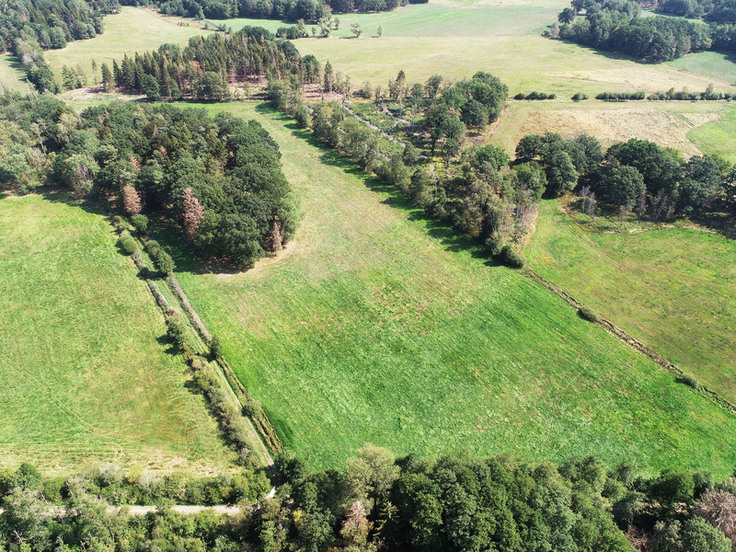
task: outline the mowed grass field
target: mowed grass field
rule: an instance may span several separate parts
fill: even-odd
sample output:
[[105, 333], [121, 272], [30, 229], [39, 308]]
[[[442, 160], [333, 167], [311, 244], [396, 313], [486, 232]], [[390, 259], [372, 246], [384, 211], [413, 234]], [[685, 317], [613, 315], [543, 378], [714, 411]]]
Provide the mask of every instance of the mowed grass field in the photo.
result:
[[26, 460], [48, 473], [68, 473], [111, 462], [167, 471], [180, 468], [203, 472], [226, 469], [232, 456], [219, 440], [218, 429], [202, 398], [187, 388], [187, 369], [181, 358], [167, 353], [168, 346], [159, 339], [166, 333], [163, 318], [144, 282], [138, 279], [132, 262], [117, 251], [114, 231], [102, 216], [87, 211], [58, 194], [47, 200], [40, 196], [8, 197], [0, 195], [0, 410], [0, 467], [15, 466]]
[[[157, 49], [161, 44], [170, 43], [185, 45], [191, 37], [212, 32], [202, 29], [203, 23], [176, 17], [164, 16], [150, 9], [126, 6], [121, 8], [120, 13], [104, 17], [104, 32], [93, 39], [70, 42], [64, 49], [45, 51], [46, 58], [53, 72], [60, 78], [62, 67], [66, 66], [80, 70], [86, 76], [89, 85], [100, 81], [100, 68], [102, 63], [108, 63], [112, 70], [112, 60], [120, 61], [126, 53], [130, 55]], [[93, 73], [92, 60], [96, 61], [97, 69]], [[178, 23], [183, 23], [189, 26], [182, 26]]]
[[689, 131], [688, 136], [690, 140], [706, 153], [717, 154], [722, 156], [731, 163], [736, 163], [736, 104], [732, 103], [724, 107], [724, 115], [720, 118], [716, 120], [702, 125]]
[[616, 233], [600, 231], [580, 214], [570, 214], [553, 201], [545, 201], [542, 205], [535, 235], [525, 252], [532, 268], [621, 327], [731, 402], [736, 402], [736, 284], [736, 241], [695, 229], [673, 228], [631, 233]]
[[208, 105], [210, 112], [225, 110], [260, 121], [282, 148], [284, 169], [298, 199], [302, 216], [296, 238], [278, 258], [264, 260], [247, 272], [216, 274], [182, 269], [177, 276], [207, 325], [223, 340], [225, 355], [251, 393], [263, 404], [288, 446], [313, 468], [338, 467], [367, 441], [403, 454], [437, 455], [444, 452], [470, 450], [483, 456], [506, 451], [537, 460], [559, 460], [575, 454], [597, 454], [610, 463], [630, 459], [646, 470], [677, 465], [712, 469], [721, 474], [729, 474], [736, 459], [736, 419], [594, 325], [584, 322], [559, 298], [512, 270], [489, 265], [468, 243], [405, 207], [402, 201], [329, 150], [310, 141], [309, 135], [269, 108], [251, 103]]

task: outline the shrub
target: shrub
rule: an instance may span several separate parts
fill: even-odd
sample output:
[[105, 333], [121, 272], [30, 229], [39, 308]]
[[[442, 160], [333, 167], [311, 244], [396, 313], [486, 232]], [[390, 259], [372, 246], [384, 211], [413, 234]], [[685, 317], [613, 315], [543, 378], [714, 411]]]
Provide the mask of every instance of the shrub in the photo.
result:
[[243, 404], [242, 409], [242, 415], [254, 419], [258, 417], [263, 413], [261, 403], [255, 400], [251, 400]]
[[222, 345], [220, 341], [217, 336], [213, 336], [209, 343], [211, 356], [214, 359], [218, 358], [222, 356]]
[[148, 227], [148, 219], [145, 215], [137, 214], [131, 217], [131, 221], [133, 226], [138, 234], [142, 235], [147, 233]]
[[158, 242], [154, 240], [149, 240], [145, 245], [145, 250], [152, 258], [157, 254], [160, 249], [160, 246]]
[[508, 267], [518, 269], [523, 268], [525, 261], [522, 255], [513, 250], [513, 248], [509, 245], [505, 245], [501, 250], [498, 256], [498, 260], [503, 264]]
[[153, 261], [157, 269], [163, 274], [171, 274], [175, 269], [175, 264], [173, 260], [169, 254], [162, 250], [158, 250], [160, 251], [153, 257]]
[[124, 218], [119, 215], [113, 216], [113, 223], [112, 221], [113, 226], [118, 233], [128, 229], [128, 225]]
[[600, 316], [594, 310], [586, 306], [582, 306], [578, 311], [579, 316], [585, 320], [591, 322], [596, 323], [600, 321]]
[[696, 390], [699, 390], [701, 386], [697, 379], [689, 375], [685, 375], [681, 377], [681, 382], [691, 387]]
[[301, 104], [295, 109], [294, 118], [299, 126], [302, 128], [307, 128], [310, 126], [311, 122], [309, 114], [305, 106]]
[[486, 251], [493, 257], [499, 256], [503, 248], [503, 242], [502, 238], [498, 235], [493, 235], [488, 237], [485, 243]]
[[588, 99], [588, 96], [585, 94], [578, 92], [572, 96], [572, 100], [576, 102]]
[[125, 255], [132, 255], [138, 251], [138, 244], [132, 236], [128, 235], [122, 235], [118, 241], [118, 245]]
[[166, 320], [167, 328], [167, 337], [174, 347], [179, 351], [183, 350], [186, 340], [186, 328], [184, 323], [179, 315], [168, 316]]

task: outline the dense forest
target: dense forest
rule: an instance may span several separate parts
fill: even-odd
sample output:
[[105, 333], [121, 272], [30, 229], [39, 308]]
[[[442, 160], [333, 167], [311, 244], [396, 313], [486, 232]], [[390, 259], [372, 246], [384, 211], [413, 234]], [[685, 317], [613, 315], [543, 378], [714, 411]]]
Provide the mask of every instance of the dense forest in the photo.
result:
[[552, 35], [600, 49], [621, 53], [641, 61], [656, 63], [673, 60], [689, 53], [707, 50], [736, 51], [736, 19], [719, 21], [720, 25], [709, 25], [696, 21], [660, 16], [642, 17], [640, 4], [627, 0], [605, 0], [595, 3], [582, 3], [578, 0], [573, 0], [571, 8], [566, 8], [558, 16], [559, 25], [551, 30]]
[[319, 65], [313, 56], [301, 57], [291, 42], [277, 42], [271, 33], [261, 28], [245, 27], [236, 33], [228, 35], [216, 34], [205, 37], [193, 37], [185, 48], [169, 44], [162, 45], [157, 51], [140, 54], [136, 53], [134, 57], [125, 56], [120, 65], [115, 61], [112, 70], [105, 64], [102, 65], [103, 88], [108, 89], [114, 85], [126, 90], [146, 94], [149, 99], [179, 99], [186, 97], [209, 100], [221, 100], [230, 96], [229, 83], [236, 83], [264, 77], [280, 79], [291, 78], [302, 84], [314, 83], [319, 77]]
[[268, 251], [279, 249], [292, 233], [295, 223], [290, 197], [290, 187], [282, 172], [278, 147], [259, 124], [222, 114], [212, 120], [203, 110], [181, 109], [166, 105], [146, 106], [124, 103], [89, 108], [79, 115], [55, 98], [42, 97], [36, 100], [12, 101], [5, 97], [2, 104], [2, 137], [0, 141], [0, 184], [18, 191], [28, 191], [40, 183], [58, 183], [79, 197], [101, 202], [116, 211], [131, 215], [147, 214], [173, 221], [199, 256], [205, 259], [222, 261], [237, 266], [247, 266]]
[[691, 18], [701, 18], [706, 21], [711, 23], [726, 24], [736, 24], [736, 3], [732, 0], [664, 0], [656, 5], [656, 9], [663, 13]]
[[[243, 471], [235, 476], [196, 478], [179, 473], [161, 477], [136, 469], [127, 472], [111, 466], [65, 478], [43, 478], [30, 464], [0, 473], [3, 512], [0, 516], [0, 547], [10, 552], [64, 550], [148, 551], [155, 550], [285, 551], [289, 550], [370, 552], [380, 550], [432, 551], [577, 552], [629, 552], [636, 547], [653, 552], [730, 552], [736, 533], [736, 477], [716, 483], [712, 474], [669, 471], [649, 477], [638, 476], [630, 464], [608, 469], [593, 457], [571, 459], [559, 466], [524, 462], [505, 455], [483, 460], [467, 455], [449, 455], [431, 460], [411, 456], [395, 459], [387, 450], [367, 445], [341, 469], [309, 474], [297, 460], [287, 455], [278, 456], [271, 477], [278, 486], [274, 499], [264, 499], [268, 483], [263, 473]], [[180, 515], [166, 506], [172, 502], [210, 504], [235, 501], [243, 506], [239, 514], [231, 517], [208, 511], [190, 515]], [[136, 502], [161, 505], [158, 511], [136, 516], [107, 506]]]

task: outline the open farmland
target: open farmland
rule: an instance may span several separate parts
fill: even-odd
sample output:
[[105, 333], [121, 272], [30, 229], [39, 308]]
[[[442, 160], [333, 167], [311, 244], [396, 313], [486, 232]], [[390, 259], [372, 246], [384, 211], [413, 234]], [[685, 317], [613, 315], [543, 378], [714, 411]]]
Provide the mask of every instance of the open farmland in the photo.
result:
[[683, 152], [686, 156], [720, 152], [736, 145], [736, 137], [723, 136], [722, 144], [693, 141], [692, 136], [710, 135], [700, 130], [712, 126], [722, 126], [732, 112], [732, 107], [722, 102], [651, 102], [647, 101], [627, 102], [599, 102], [587, 100], [582, 102], [528, 101], [509, 101], [502, 118], [487, 132], [490, 141], [512, 153], [520, 139], [528, 134], [558, 133], [568, 139], [584, 133], [594, 136], [600, 140], [604, 147], [633, 138], [650, 140], [662, 146], [675, 148]]
[[653, 348], [681, 368], [731, 401], [736, 403], [736, 339], [733, 332], [736, 322], [736, 242], [699, 230], [683, 228], [656, 229], [642, 232], [610, 232], [605, 218], [591, 226], [588, 218], [578, 214], [568, 214], [553, 200], [542, 204], [536, 232], [526, 251], [531, 266], [543, 276]]
[[694, 54], [691, 54], [667, 63], [669, 66], [721, 80], [736, 83], [736, 55], [711, 51]]
[[202, 471], [223, 468], [232, 456], [220, 442], [217, 426], [205, 408], [202, 398], [186, 388], [186, 367], [181, 357], [169, 354], [161, 338], [165, 333], [164, 321], [144, 282], [138, 279], [130, 259], [121, 255], [115, 246], [116, 238], [107, 220], [57, 195], [50, 196], [0, 197], [0, 316], [4, 322], [0, 331], [0, 385], [3, 407], [0, 411], [0, 443], [3, 453], [0, 467], [30, 461], [46, 472], [68, 473], [89, 464], [97, 466], [109, 462], [166, 470], [181, 468]]
[[688, 137], [702, 150], [708, 153], [717, 154], [722, 156], [731, 163], [736, 163], [736, 104], [729, 104], [724, 111], [724, 116], [715, 121], [707, 123], [699, 127], [693, 129], [688, 133]]
[[180, 282], [209, 327], [223, 339], [225, 355], [251, 393], [261, 401], [287, 444], [313, 468], [336, 467], [367, 441], [387, 447], [399, 454], [411, 452], [427, 455], [468, 449], [483, 455], [512, 450], [523, 457], [556, 460], [575, 454], [593, 453], [611, 463], [633, 457], [644, 470], [681, 465], [708, 467], [720, 473], [731, 472], [736, 441], [736, 419], [594, 325], [582, 321], [564, 302], [514, 271], [489, 265], [463, 240], [404, 207], [402, 201], [329, 150], [310, 142], [307, 135], [270, 109], [252, 104], [208, 105], [212, 111], [228, 110], [259, 120], [281, 146], [285, 173], [297, 193], [303, 217], [295, 240], [279, 258], [266, 260], [244, 273], [207, 274], [185, 268], [179, 272]]
[[[51, 69], [59, 76], [64, 65], [81, 71], [87, 78], [89, 85], [100, 80], [100, 67], [102, 63], [111, 64], [113, 60], [121, 60], [126, 53], [130, 55], [157, 49], [161, 44], [170, 43], [185, 45], [191, 37], [209, 32], [202, 29], [202, 23], [175, 17], [163, 16], [149, 9], [125, 6], [118, 14], [106, 16], [104, 20], [105, 29], [103, 33], [92, 39], [70, 42], [65, 48], [57, 50], [48, 50], [45, 55]], [[91, 63], [94, 59], [98, 69], [93, 73]], [[179, 25], [181, 21], [189, 26]]]

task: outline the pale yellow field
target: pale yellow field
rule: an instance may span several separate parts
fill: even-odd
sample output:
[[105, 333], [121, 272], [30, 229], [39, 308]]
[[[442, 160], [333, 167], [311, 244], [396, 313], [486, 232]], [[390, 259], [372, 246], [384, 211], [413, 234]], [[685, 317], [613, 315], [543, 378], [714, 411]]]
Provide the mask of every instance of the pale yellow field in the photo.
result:
[[501, 119], [488, 133], [491, 141], [512, 152], [521, 137], [532, 133], [541, 134], [555, 132], [569, 138], [585, 133], [597, 137], [605, 147], [615, 142], [636, 138], [651, 140], [663, 146], [678, 148], [687, 156], [697, 155], [708, 152], [708, 148], [702, 148], [693, 143], [687, 134], [705, 124], [720, 121], [729, 108], [725, 102], [652, 102], [646, 101], [611, 103], [590, 100], [577, 103], [568, 100], [539, 102], [515, 101], [509, 102]]

